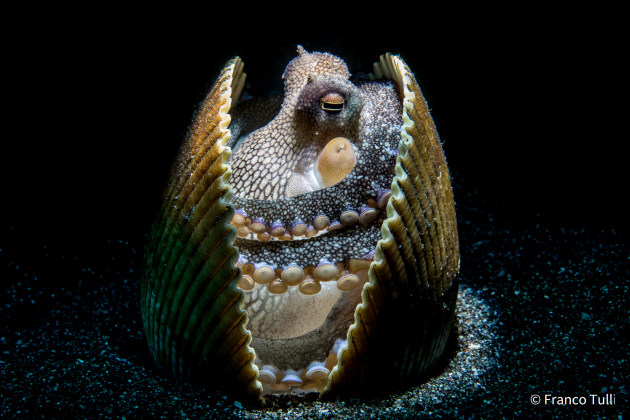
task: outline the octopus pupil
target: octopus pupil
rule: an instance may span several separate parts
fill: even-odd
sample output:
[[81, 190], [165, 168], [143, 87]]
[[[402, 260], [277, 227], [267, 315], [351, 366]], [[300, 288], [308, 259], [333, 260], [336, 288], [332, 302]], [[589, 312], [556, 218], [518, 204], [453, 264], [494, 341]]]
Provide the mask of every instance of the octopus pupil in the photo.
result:
[[321, 103], [321, 109], [327, 112], [339, 112], [343, 110], [344, 106], [344, 102], [336, 103], [331, 102], [327, 102], [322, 100]]
[[327, 93], [320, 98], [320, 103], [321, 109], [327, 112], [339, 112], [343, 110], [345, 103], [345, 99], [343, 95], [338, 92], [333, 91]]

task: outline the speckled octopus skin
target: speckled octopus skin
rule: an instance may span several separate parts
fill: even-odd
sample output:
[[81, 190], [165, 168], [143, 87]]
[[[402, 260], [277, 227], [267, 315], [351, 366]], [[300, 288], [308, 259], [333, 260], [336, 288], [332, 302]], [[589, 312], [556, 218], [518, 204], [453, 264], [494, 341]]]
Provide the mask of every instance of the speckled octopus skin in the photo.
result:
[[[270, 123], [248, 135], [245, 140], [233, 138], [234, 143], [242, 141], [231, 157], [232, 174], [231, 183], [235, 194], [231, 202], [234, 206], [269, 221], [281, 220], [288, 226], [296, 219], [307, 221], [314, 220], [318, 214], [337, 215], [347, 208], [358, 209], [371, 198], [377, 197], [380, 188], [389, 188], [393, 174], [402, 121], [401, 105], [392, 82], [363, 82], [356, 86], [347, 80], [350, 75], [344, 62], [332, 55], [317, 53], [309, 54], [303, 53], [285, 69], [285, 96], [280, 112]], [[263, 243], [236, 239], [240, 250], [246, 249], [253, 260], [279, 265], [293, 262], [299, 265], [317, 264], [313, 255], [332, 261], [342, 260], [351, 256], [357, 259], [373, 250], [380, 231], [380, 223], [374, 223], [360, 230], [361, 234], [357, 235], [356, 229], [339, 232], [332, 242], [329, 236], [321, 236], [305, 241]], [[291, 175], [310, 164], [329, 140], [336, 137], [349, 138], [357, 150], [357, 163], [354, 171], [336, 185], [315, 191], [304, 191], [299, 195], [287, 197]], [[319, 99], [324, 93], [331, 90], [342, 91], [348, 104], [341, 113], [329, 115], [320, 108]]]
[[243, 63], [237, 58], [229, 61], [199, 109], [173, 169], [161, 212], [148, 240], [142, 288], [142, 314], [149, 347], [157, 365], [177, 377], [218, 386], [243, 397], [259, 402], [264, 394], [317, 391], [322, 398], [377, 394], [415, 382], [441, 359], [452, 325], [458, 286], [459, 248], [450, 178], [439, 139], [426, 104], [411, 71], [398, 56], [383, 55], [370, 78], [352, 78], [344, 61], [328, 53], [309, 53], [298, 46], [298, 56], [288, 64], [283, 75], [285, 95], [239, 101], [244, 84]]

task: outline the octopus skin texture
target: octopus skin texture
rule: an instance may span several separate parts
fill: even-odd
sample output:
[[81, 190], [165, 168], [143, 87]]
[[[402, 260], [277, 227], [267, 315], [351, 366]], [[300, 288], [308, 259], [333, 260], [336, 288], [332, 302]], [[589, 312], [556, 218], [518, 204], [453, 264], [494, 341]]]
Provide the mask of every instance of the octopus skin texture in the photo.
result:
[[160, 211], [148, 240], [141, 289], [143, 322], [150, 351], [157, 366], [177, 378], [218, 386], [238, 397], [260, 402], [267, 394], [317, 392], [324, 399], [383, 394], [417, 382], [441, 361], [453, 324], [458, 287], [459, 247], [451, 181], [438, 135], [415, 77], [401, 58], [385, 53], [369, 75], [352, 77], [344, 61], [328, 53], [308, 52], [298, 45], [298, 55], [285, 67], [283, 95], [249, 98], [245, 92], [244, 64], [238, 57], [228, 61], [197, 112], [172, 171]]

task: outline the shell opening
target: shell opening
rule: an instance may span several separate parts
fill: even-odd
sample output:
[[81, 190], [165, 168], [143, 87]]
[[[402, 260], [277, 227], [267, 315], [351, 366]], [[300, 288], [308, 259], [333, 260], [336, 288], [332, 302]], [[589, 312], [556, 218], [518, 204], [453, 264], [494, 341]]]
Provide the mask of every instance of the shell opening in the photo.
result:
[[[245, 306], [249, 320], [247, 326], [253, 336], [251, 346], [256, 354], [256, 363], [261, 373], [259, 379], [263, 386], [263, 393], [282, 393], [321, 392], [327, 384], [329, 373], [337, 363], [337, 352], [345, 342], [347, 330], [353, 321], [354, 309], [361, 301], [361, 290], [367, 279], [367, 271], [360, 265], [352, 265], [352, 272], [349, 264], [324, 262], [316, 267], [302, 267], [291, 266], [283, 270], [276, 270], [277, 278], [268, 284], [255, 283], [251, 289], [245, 292]], [[295, 275], [287, 279], [283, 276], [289, 270], [293, 270]], [[242, 266], [243, 272], [251, 273], [253, 267]]]
[[[250, 346], [256, 353], [256, 363], [264, 393], [323, 391], [331, 373], [338, 362], [338, 351], [345, 346], [348, 330], [354, 321], [355, 311], [362, 301], [361, 293], [368, 280], [368, 268], [373, 260], [391, 184], [396, 158], [389, 152], [399, 146], [402, 110], [396, 89], [391, 83], [353, 84], [346, 73], [295, 75], [299, 62], [314, 57], [304, 52], [285, 71], [285, 104], [295, 104], [293, 108], [280, 109], [274, 117], [259, 118], [266, 124], [253, 131], [239, 128], [249, 124], [240, 117], [251, 114], [246, 102], [238, 106], [232, 124], [240, 135], [232, 144], [239, 145], [230, 159], [233, 172], [232, 184], [237, 210], [232, 223], [236, 229], [242, 279], [240, 283], [252, 339]], [[293, 82], [307, 80], [306, 85], [294, 89]], [[328, 56], [317, 56], [325, 61]]]

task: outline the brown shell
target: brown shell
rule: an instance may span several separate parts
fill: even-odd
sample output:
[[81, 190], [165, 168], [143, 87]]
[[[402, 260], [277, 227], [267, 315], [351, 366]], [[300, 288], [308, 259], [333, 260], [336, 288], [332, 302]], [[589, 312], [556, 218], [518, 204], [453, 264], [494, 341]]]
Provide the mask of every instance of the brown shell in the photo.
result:
[[[255, 352], [249, 345], [252, 337], [246, 327], [247, 315], [242, 306], [243, 292], [238, 287], [242, 275], [235, 265], [239, 253], [233, 244], [237, 233], [230, 223], [235, 209], [231, 206], [229, 130], [231, 105], [240, 95], [245, 77], [241, 60], [237, 58], [228, 62], [198, 111], [173, 170], [159, 217], [152, 230], [146, 252], [146, 270], [142, 282], [142, 314], [150, 351], [157, 365], [176, 377], [201, 383], [218, 384], [241, 397], [260, 401], [262, 388], [254, 362]], [[439, 138], [425, 101], [412, 73], [401, 58], [387, 54], [375, 66], [375, 76], [394, 80], [403, 103], [403, 125], [387, 214], [369, 271], [369, 279], [362, 291], [362, 303], [355, 309], [354, 322], [347, 334], [348, 342], [336, 367], [330, 372], [328, 384], [320, 395], [324, 398], [380, 393], [417, 380], [441, 359], [452, 326], [458, 286], [459, 249], [454, 204], [449, 174]]]

